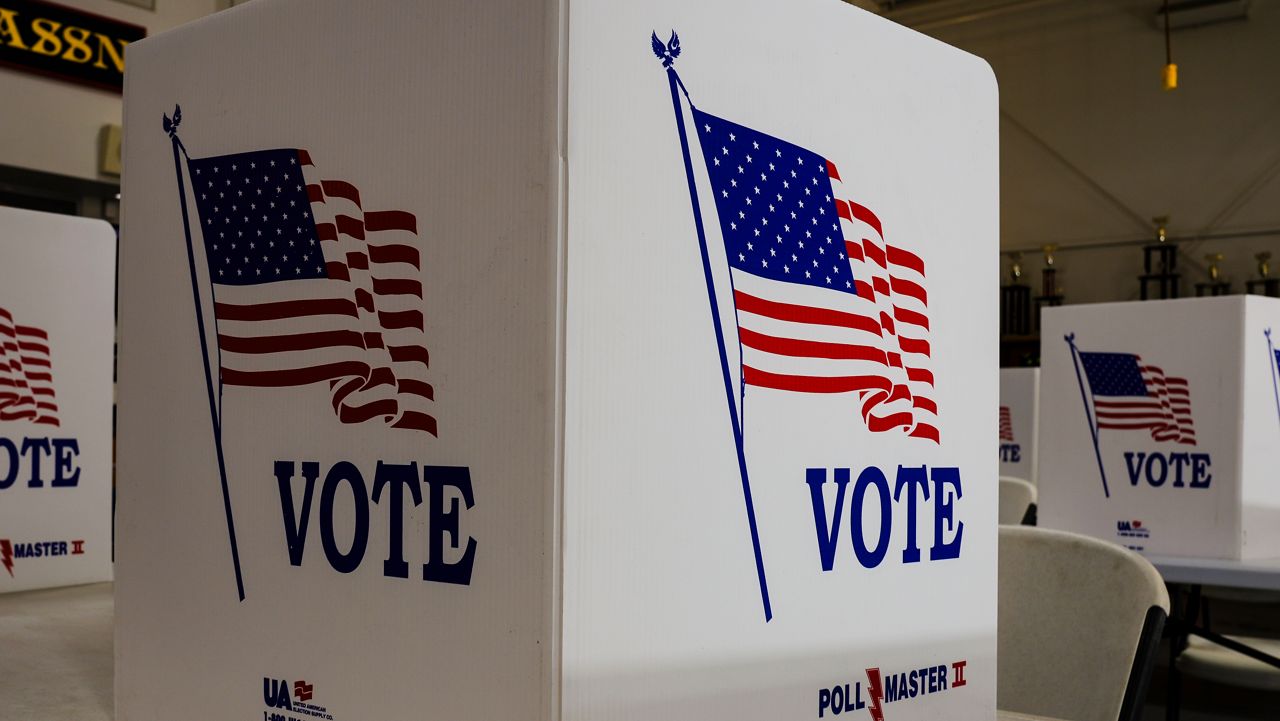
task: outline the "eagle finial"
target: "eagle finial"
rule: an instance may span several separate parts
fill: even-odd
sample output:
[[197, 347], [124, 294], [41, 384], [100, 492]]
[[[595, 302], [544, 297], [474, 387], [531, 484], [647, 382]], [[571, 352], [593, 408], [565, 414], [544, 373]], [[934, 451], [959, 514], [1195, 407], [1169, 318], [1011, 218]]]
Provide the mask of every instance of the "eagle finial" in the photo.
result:
[[166, 114], [163, 118], [163, 128], [170, 137], [174, 137], [181, 122], [181, 110], [179, 105], [175, 105], [172, 119]]
[[664, 68], [671, 68], [676, 58], [678, 58], [681, 51], [679, 37], [673, 29], [670, 39], [664, 44], [656, 34], [656, 31], [651, 34], [651, 46], [656, 57], [662, 61]]

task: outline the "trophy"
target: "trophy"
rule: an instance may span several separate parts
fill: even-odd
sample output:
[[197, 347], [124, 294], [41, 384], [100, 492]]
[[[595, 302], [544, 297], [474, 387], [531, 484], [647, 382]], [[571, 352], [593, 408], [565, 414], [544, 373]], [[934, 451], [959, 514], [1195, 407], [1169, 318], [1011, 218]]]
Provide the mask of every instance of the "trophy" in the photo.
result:
[[1058, 270], [1055, 253], [1059, 247], [1055, 244], [1046, 244], [1040, 247], [1043, 253], [1044, 265], [1042, 276], [1041, 295], [1035, 297], [1034, 325], [1039, 331], [1040, 309], [1047, 306], [1052, 307], [1061, 305], [1064, 298], [1061, 287], [1059, 287], [1057, 278]]
[[1155, 238], [1153, 243], [1144, 246], [1144, 272], [1139, 277], [1142, 301], [1152, 297], [1151, 284], [1155, 284], [1156, 298], [1178, 298], [1180, 275], [1176, 270], [1178, 244], [1169, 240], [1167, 227], [1169, 220], [1168, 215], [1151, 218], [1155, 228]]
[[1011, 255], [1010, 283], [1001, 287], [1001, 335], [1006, 336], [1026, 336], [1032, 333], [1031, 318], [1031, 289], [1022, 282], [1022, 254], [1014, 251]]
[[1210, 263], [1207, 270], [1211, 282], [1218, 282], [1220, 278], [1220, 270], [1217, 264], [1226, 258], [1222, 253], [1206, 254], [1205, 260]]
[[1271, 276], [1271, 268], [1269, 262], [1273, 254], [1264, 251], [1256, 254], [1258, 278], [1246, 281], [1247, 293], [1276, 297], [1280, 297], [1280, 278]]
[[1055, 244], [1047, 244], [1041, 247], [1044, 254], [1045, 267], [1042, 271], [1042, 298], [1060, 297], [1062, 289], [1058, 287], [1056, 279], [1057, 271], [1054, 254], [1059, 247]]
[[1225, 260], [1225, 255], [1221, 253], [1212, 253], [1204, 255], [1205, 259], [1209, 264], [1206, 270], [1208, 277], [1208, 282], [1196, 283], [1196, 297], [1226, 295], [1230, 294], [1230, 283], [1223, 280], [1221, 271], [1218, 264]]

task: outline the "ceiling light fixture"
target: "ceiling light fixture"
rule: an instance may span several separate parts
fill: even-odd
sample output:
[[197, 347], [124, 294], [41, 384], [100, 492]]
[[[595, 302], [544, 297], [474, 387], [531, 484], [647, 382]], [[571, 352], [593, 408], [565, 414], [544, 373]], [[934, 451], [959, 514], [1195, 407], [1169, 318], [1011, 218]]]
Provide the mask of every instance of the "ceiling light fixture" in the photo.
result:
[[1164, 16], [1164, 27], [1166, 58], [1166, 62], [1163, 72], [1163, 87], [1167, 91], [1176, 89], [1178, 80], [1177, 75], [1177, 65], [1172, 62], [1171, 49], [1171, 36], [1170, 27], [1169, 4], [1168, 0], [1164, 0], [1163, 14]]

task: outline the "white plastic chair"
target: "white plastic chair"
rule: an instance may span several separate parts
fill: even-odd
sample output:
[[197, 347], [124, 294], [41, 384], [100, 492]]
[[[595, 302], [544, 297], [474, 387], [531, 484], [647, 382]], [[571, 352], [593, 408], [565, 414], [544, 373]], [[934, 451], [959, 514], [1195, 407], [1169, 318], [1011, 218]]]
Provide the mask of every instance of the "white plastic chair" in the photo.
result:
[[1037, 490], [1035, 486], [1025, 480], [1009, 476], [1000, 476], [999, 481], [999, 499], [998, 520], [999, 524], [1014, 525], [1022, 524], [1031, 506], [1037, 502]]
[[1162, 577], [1146, 559], [1118, 545], [1073, 533], [1022, 526], [999, 527], [999, 574], [997, 706], [1001, 711], [1073, 721], [1135, 721], [1140, 718], [1153, 662], [1170, 603]]

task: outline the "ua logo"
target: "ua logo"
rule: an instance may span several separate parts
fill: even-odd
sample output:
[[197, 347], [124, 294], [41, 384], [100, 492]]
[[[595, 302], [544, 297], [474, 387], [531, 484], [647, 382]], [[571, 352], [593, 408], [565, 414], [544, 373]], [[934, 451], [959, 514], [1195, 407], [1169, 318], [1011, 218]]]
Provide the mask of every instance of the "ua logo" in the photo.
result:
[[264, 703], [269, 707], [292, 711], [293, 707], [290, 699], [289, 686], [286, 681], [273, 679], [264, 677], [263, 684]]

